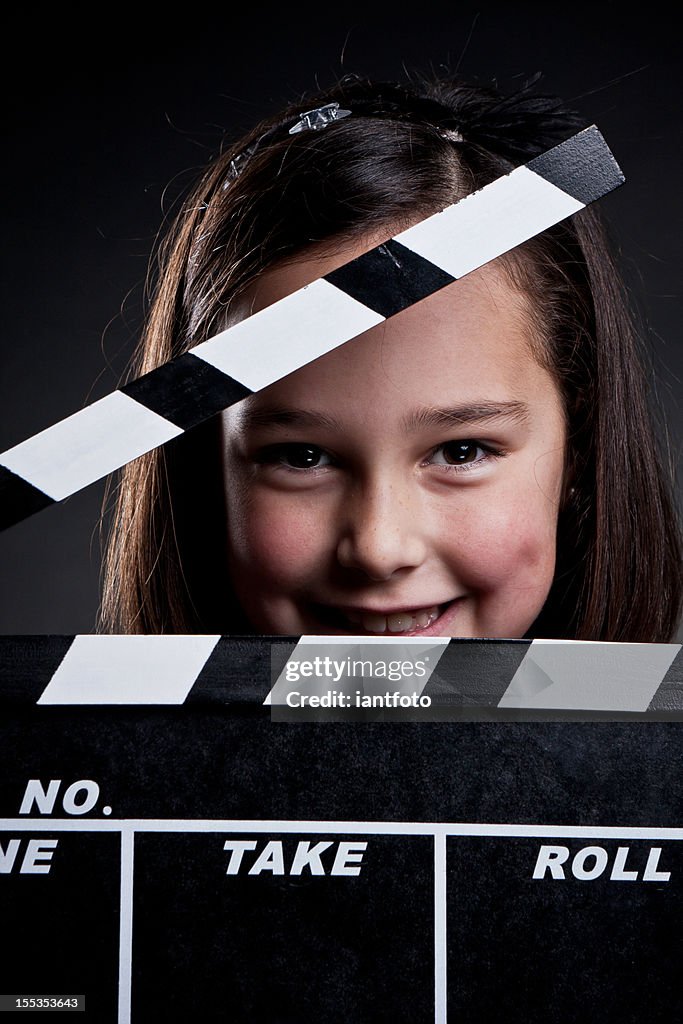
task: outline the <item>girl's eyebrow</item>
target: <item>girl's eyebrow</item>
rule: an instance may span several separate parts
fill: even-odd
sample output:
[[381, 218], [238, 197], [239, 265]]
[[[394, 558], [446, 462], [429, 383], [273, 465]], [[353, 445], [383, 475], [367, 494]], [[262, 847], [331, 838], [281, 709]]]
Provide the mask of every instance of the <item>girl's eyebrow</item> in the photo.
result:
[[529, 418], [529, 408], [527, 404], [517, 401], [493, 402], [486, 401], [459, 405], [451, 408], [426, 408], [414, 411], [403, 418], [404, 429], [408, 432], [429, 427], [438, 427], [483, 422], [487, 423], [497, 420], [508, 420], [521, 423], [527, 422]]
[[[522, 423], [528, 421], [529, 409], [526, 404], [518, 401], [492, 402], [485, 401], [460, 405], [450, 408], [420, 408], [401, 418], [404, 433], [410, 433], [421, 429], [475, 423], [489, 423], [496, 420], [505, 420]], [[344, 432], [344, 424], [321, 411], [292, 408], [266, 408], [245, 409], [242, 422], [247, 429], [262, 427], [315, 427]]]
[[260, 408], [247, 408], [242, 417], [242, 425], [247, 429], [262, 427], [289, 427], [293, 426], [310, 427], [321, 427], [333, 430], [343, 430], [342, 424], [337, 420], [321, 412], [317, 411], [293, 408]]

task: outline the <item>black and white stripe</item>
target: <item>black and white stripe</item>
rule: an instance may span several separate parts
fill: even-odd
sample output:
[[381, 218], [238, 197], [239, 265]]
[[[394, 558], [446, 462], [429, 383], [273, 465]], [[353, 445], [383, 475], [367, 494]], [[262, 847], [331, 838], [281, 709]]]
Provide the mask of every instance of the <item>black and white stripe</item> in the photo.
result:
[[0, 530], [72, 494], [359, 335], [571, 215], [623, 183], [623, 174], [595, 125], [435, 215], [429, 217], [365, 254], [204, 342], [186, 353], [0, 454]]
[[624, 644], [570, 641], [462, 640], [445, 638], [291, 637], [235, 637], [215, 635], [80, 635], [0, 637], [0, 703], [48, 706], [174, 706], [202, 704], [274, 704], [282, 668], [287, 662], [304, 660], [321, 647], [339, 656], [341, 648], [353, 657], [382, 657], [382, 647], [395, 652], [396, 643], [415, 642], [421, 655], [430, 654], [429, 675], [410, 684], [412, 689], [430, 696], [434, 707], [452, 711], [455, 718], [477, 717], [478, 710], [575, 713], [579, 718], [593, 714], [652, 715], [680, 720], [683, 713], [683, 656], [681, 644]]

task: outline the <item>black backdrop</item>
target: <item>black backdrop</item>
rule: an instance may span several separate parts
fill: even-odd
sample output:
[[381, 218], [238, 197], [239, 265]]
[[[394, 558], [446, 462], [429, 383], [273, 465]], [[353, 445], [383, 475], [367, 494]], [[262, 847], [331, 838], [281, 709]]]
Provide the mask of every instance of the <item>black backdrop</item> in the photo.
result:
[[[508, 90], [536, 71], [543, 74], [543, 88], [571, 100], [586, 119], [598, 124], [626, 174], [627, 185], [602, 201], [622, 250], [625, 270], [649, 325], [648, 338], [660, 402], [670, 426], [671, 456], [677, 463], [683, 430], [679, 391], [683, 362], [680, 340], [681, 130], [679, 76], [682, 60], [676, 31], [652, 5], [628, 9], [610, 1], [589, 8], [481, 3], [397, 13], [390, 7], [254, 10], [234, 16], [217, 8], [144, 9], [91, 8], [82, 16], [17, 12], [16, 30], [6, 32], [3, 67], [3, 205], [0, 451], [117, 387], [139, 330], [146, 263], [166, 200], [218, 146], [222, 131], [234, 136], [283, 103], [348, 71], [390, 78], [444, 64]], [[104, 486], [98, 484], [0, 535], [1, 632], [91, 632], [97, 607], [100, 542], [97, 528]]]

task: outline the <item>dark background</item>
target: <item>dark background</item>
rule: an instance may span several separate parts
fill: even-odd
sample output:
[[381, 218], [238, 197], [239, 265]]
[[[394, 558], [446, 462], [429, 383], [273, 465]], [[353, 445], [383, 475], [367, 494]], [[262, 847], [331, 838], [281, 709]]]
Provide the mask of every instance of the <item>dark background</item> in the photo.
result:
[[[288, 101], [351, 71], [389, 79], [446, 65], [484, 83], [495, 80], [504, 92], [514, 90], [527, 76], [542, 72], [542, 90], [562, 96], [601, 129], [626, 174], [627, 184], [601, 202], [622, 251], [624, 270], [648, 325], [647, 339], [659, 403], [670, 428], [670, 458], [678, 467], [683, 429], [680, 399], [683, 354], [680, 343], [682, 203], [680, 189], [681, 128], [679, 76], [682, 62], [677, 32], [652, 4], [630, 9], [611, 2], [559, 10], [541, 5], [455, 4], [440, 11], [421, 4], [408, 15], [390, 7], [283, 9], [276, 15], [258, 7], [234, 16], [219, 8], [97, 9], [79, 19], [18, 15], [16, 31], [6, 31], [3, 71], [2, 333], [0, 343], [0, 452], [118, 387], [140, 328], [147, 258], [166, 209], [195, 170], [217, 150], [223, 131], [231, 138]], [[0, 632], [78, 633], [93, 630], [98, 599], [100, 541], [98, 525], [104, 487], [99, 483], [0, 535]]]

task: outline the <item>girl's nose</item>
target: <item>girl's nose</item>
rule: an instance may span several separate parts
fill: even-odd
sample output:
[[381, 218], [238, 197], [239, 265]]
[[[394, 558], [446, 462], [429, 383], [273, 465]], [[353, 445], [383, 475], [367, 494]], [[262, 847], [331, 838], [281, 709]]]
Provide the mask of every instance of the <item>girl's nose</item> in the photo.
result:
[[360, 571], [373, 580], [388, 580], [399, 570], [418, 566], [424, 559], [426, 552], [423, 517], [410, 501], [408, 489], [385, 485], [372, 487], [350, 498], [342, 516], [342, 523], [337, 548], [337, 559], [343, 567]]

